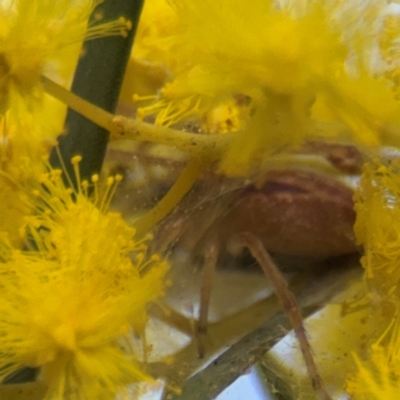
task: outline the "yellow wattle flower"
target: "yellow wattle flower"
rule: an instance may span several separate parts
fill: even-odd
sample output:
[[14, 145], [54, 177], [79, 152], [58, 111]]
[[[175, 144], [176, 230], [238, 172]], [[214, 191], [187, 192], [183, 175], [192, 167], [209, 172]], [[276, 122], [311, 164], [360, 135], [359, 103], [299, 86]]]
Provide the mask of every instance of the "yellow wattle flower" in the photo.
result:
[[364, 252], [361, 263], [365, 271], [364, 276], [365, 292], [364, 297], [354, 304], [354, 309], [360, 306], [364, 314], [368, 313], [366, 319], [360, 326], [361, 330], [364, 324], [363, 339], [359, 349], [355, 353], [356, 370], [348, 377], [347, 390], [355, 400], [372, 399], [394, 399], [398, 397], [400, 377], [398, 371], [400, 356], [400, 326], [399, 322], [400, 310], [400, 273], [398, 268], [400, 260], [400, 211], [399, 207], [400, 195], [400, 164], [399, 160], [385, 161], [376, 160], [365, 165], [360, 183], [355, 196], [355, 207], [357, 214], [355, 229], [357, 241], [363, 246]]
[[400, 299], [400, 271], [398, 267], [400, 260], [400, 227], [396, 221], [400, 221], [400, 211], [398, 204], [400, 197], [400, 164], [398, 160], [387, 162], [376, 161], [365, 165], [361, 181], [355, 195], [355, 207], [357, 214], [357, 220], [354, 228], [357, 240], [364, 247], [364, 255], [361, 260], [365, 271], [365, 280], [370, 290], [375, 292], [375, 296], [379, 299], [395, 303]]
[[135, 43], [132, 54], [135, 59], [149, 60], [156, 63], [161, 63], [170, 68], [174, 65], [174, 61], [179, 63], [179, 59], [174, 58], [174, 55], [165, 51], [165, 45], [171, 41], [170, 37], [175, 31], [179, 23], [177, 14], [171, 5], [174, 1], [164, 0], [146, 0], [143, 7], [140, 20], [135, 37]]
[[56, 138], [63, 130], [66, 109], [65, 105], [45, 94], [40, 78], [44, 74], [67, 86], [70, 84], [83, 40], [94, 39], [98, 37], [110, 35], [124, 35], [131, 24], [124, 19], [88, 27], [88, 17], [101, 0], [16, 0], [0, 2], [0, 169], [7, 176], [0, 176], [0, 213], [9, 217], [0, 219], [0, 231], [7, 231], [13, 244], [17, 246], [20, 241], [17, 233], [26, 210], [24, 203], [21, 199], [24, 195], [18, 192], [18, 187], [23, 186], [38, 178], [43, 171], [43, 159], [47, 158], [50, 150], [56, 143]]
[[[139, 107], [137, 115], [140, 119], [153, 115], [156, 124], [170, 126], [195, 121], [205, 131], [214, 133], [238, 130], [242, 131], [223, 157], [220, 168], [226, 174], [246, 174], [259, 164], [261, 159], [269, 154], [298, 146], [306, 140], [318, 140], [340, 136], [340, 140], [352, 140], [363, 145], [376, 146], [383, 140], [393, 143], [398, 141], [396, 135], [385, 136], [387, 122], [398, 121], [397, 111], [390, 112], [390, 120], [386, 118], [390, 110], [398, 108], [386, 80], [377, 84], [381, 97], [372, 102], [369, 93], [357, 95], [353, 88], [367, 81], [368, 87], [374, 86], [374, 73], [384, 73], [382, 59], [378, 71], [373, 69], [372, 54], [378, 53], [385, 1], [355, 1], [350, 4], [339, 0], [294, 2], [290, 0], [277, 2], [257, 0], [252, 2], [251, 7], [241, 1], [218, 0], [213, 2], [149, 0], [138, 31], [137, 46], [132, 53], [154, 63], [160, 63], [169, 68], [172, 74], [160, 91], [152, 96], [133, 96]], [[326, 112], [345, 129], [314, 129], [315, 118]], [[247, 99], [246, 105], [235, 106], [233, 112], [227, 112], [226, 105], [233, 103], [238, 96]], [[382, 97], [389, 102], [388, 107], [382, 103]], [[160, 15], [160, 27], [156, 16]]]
[[[162, 89], [163, 98], [171, 101], [165, 120], [165, 124], [172, 124], [186, 115], [204, 113], [223, 100], [237, 94], [252, 95], [265, 91], [279, 95], [291, 94], [309, 83], [310, 75], [332, 73], [331, 69], [333, 64], [344, 61], [345, 53], [338, 39], [338, 34], [326, 28], [323, 14], [319, 11], [313, 11], [301, 19], [296, 19], [287, 13], [277, 10], [272, 1], [255, 1], [250, 8], [245, 3], [238, 1], [234, 3], [224, 0], [213, 2], [177, 2], [170, 5], [176, 15], [174, 23], [162, 42], [171, 51], [165, 52], [168, 59], [162, 60], [172, 70], [173, 80]], [[192, 96], [198, 96], [201, 100], [200, 109], [189, 109], [178, 111], [174, 107], [192, 107], [190, 103], [179, 103]], [[149, 51], [148, 59], [160, 61], [158, 53]], [[146, 37], [143, 41], [151, 50], [157, 42], [149, 44], [150, 38]], [[167, 114], [176, 114], [176, 118], [168, 119]], [[159, 118], [158, 123], [164, 124], [163, 119]], [[147, 24], [144, 18], [142, 25]]]
[[[64, 186], [60, 170], [53, 170], [43, 176], [39, 185], [27, 198], [32, 206], [32, 215], [26, 218], [26, 225], [23, 231], [27, 236], [27, 251], [22, 251], [12, 248], [5, 239], [0, 238], [4, 262], [0, 263], [0, 311], [2, 315], [0, 323], [0, 348], [0, 369], [2, 378], [24, 366], [41, 367], [41, 376], [48, 389], [45, 400], [110, 399], [130, 383], [149, 378], [139, 364], [129, 345], [129, 336], [134, 332], [142, 334], [147, 320], [146, 305], [164, 294], [164, 278], [169, 265], [157, 255], [147, 257], [148, 237], [137, 241], [134, 228], [129, 227], [118, 213], [108, 212], [108, 206], [115, 187], [114, 179], [108, 179], [104, 195], [100, 195], [96, 176], [92, 179], [93, 183], [81, 182], [76, 192]], [[78, 171], [79, 158], [74, 158], [74, 163]], [[92, 196], [87, 192], [93, 190]]]
[[11, 2], [5, 1], [0, 4], [0, 131], [1, 144], [0, 153], [3, 163], [17, 165], [21, 163], [20, 158], [36, 155], [36, 159], [48, 154], [48, 149], [56, 143], [55, 139], [63, 130], [66, 106], [44, 94], [40, 76], [44, 75], [56, 80], [65, 86], [70, 84], [73, 73], [83, 41], [111, 35], [125, 35], [131, 24], [123, 18], [109, 23], [87, 26], [90, 14], [101, 1], [97, 0], [17, 0]]

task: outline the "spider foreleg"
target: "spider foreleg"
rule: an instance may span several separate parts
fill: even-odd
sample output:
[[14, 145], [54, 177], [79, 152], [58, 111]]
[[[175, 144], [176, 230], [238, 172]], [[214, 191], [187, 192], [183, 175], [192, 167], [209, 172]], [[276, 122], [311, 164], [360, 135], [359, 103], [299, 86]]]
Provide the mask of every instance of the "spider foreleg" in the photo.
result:
[[196, 335], [199, 358], [203, 358], [205, 353], [205, 342], [207, 333], [208, 317], [209, 308], [211, 295], [213, 287], [218, 256], [219, 254], [219, 247], [216, 239], [212, 239], [207, 243], [205, 251], [205, 261], [202, 275], [199, 310], [199, 316]]
[[308, 340], [301, 313], [295, 297], [289, 288], [287, 282], [269, 255], [260, 239], [251, 233], [246, 232], [241, 235], [242, 242], [248, 248], [252, 255], [258, 262], [267, 278], [271, 282], [275, 289], [276, 294], [291, 322], [303, 356], [307, 370], [311, 380], [312, 385], [320, 400], [331, 400], [331, 398], [325, 389], [320, 375], [316, 366], [312, 352], [311, 346]]

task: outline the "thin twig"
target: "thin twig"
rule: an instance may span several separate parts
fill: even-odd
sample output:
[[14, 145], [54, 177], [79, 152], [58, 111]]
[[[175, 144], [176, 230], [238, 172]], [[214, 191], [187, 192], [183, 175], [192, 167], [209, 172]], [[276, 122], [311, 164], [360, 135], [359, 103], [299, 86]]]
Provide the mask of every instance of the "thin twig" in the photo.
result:
[[69, 91], [45, 76], [42, 76], [42, 83], [46, 92], [80, 114], [106, 130], [111, 132], [116, 128], [112, 121], [114, 117], [114, 115], [89, 102]]
[[215, 159], [223, 153], [229, 145], [239, 134], [240, 132], [221, 135], [210, 135], [194, 134], [160, 126], [153, 125], [145, 122], [114, 115], [96, 106], [62, 87], [53, 81], [42, 75], [42, 81], [45, 91], [83, 116], [111, 133], [111, 140], [124, 139], [144, 141], [167, 145], [184, 151], [192, 155], [204, 157], [208, 159]]
[[177, 130], [161, 126], [157, 126], [133, 119], [129, 119], [121, 116], [117, 116], [112, 120], [117, 128], [112, 131], [111, 140], [124, 139], [147, 141], [163, 144], [177, 148], [193, 155], [202, 156], [217, 159], [238, 136], [240, 132], [221, 134], [208, 135], [204, 134], [195, 134]]

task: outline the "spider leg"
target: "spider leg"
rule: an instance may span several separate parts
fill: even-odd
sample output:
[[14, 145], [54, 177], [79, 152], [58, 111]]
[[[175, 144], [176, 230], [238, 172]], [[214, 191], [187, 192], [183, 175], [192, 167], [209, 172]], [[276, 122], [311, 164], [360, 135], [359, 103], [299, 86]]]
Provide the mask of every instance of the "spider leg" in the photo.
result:
[[292, 324], [296, 337], [299, 343], [300, 347], [312, 385], [320, 400], [331, 400], [331, 398], [325, 389], [321, 377], [318, 372], [312, 353], [311, 345], [308, 340], [301, 313], [296, 301], [294, 294], [290, 290], [286, 281], [266, 250], [262, 242], [252, 233], [246, 232], [241, 235], [242, 242], [248, 248], [252, 255], [258, 262], [267, 278], [273, 285], [277, 295]]
[[212, 239], [207, 244], [205, 250], [205, 261], [202, 274], [200, 298], [199, 311], [199, 317], [196, 332], [197, 345], [199, 358], [203, 358], [205, 353], [205, 342], [207, 333], [208, 317], [209, 308], [211, 295], [213, 287], [216, 267], [219, 253], [219, 247], [216, 239]]

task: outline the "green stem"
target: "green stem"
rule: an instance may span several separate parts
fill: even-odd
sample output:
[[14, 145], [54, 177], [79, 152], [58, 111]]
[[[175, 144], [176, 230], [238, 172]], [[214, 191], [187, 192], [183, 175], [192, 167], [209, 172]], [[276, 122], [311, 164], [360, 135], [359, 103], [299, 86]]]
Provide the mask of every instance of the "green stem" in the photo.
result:
[[[83, 55], [79, 61], [72, 86], [72, 91], [84, 99], [111, 113], [115, 112], [125, 71], [130, 55], [143, 3], [143, 0], [108, 0], [101, 3], [94, 11], [89, 23], [92, 27], [97, 23], [99, 14], [102, 16], [102, 23], [116, 20], [121, 17], [130, 20], [132, 28], [127, 35], [104, 37], [84, 43]], [[66, 119], [66, 128], [67, 134], [59, 137], [59, 149], [66, 166], [68, 175], [73, 179], [74, 175], [73, 169], [68, 161], [75, 155], [79, 155], [83, 157], [80, 167], [80, 173], [83, 179], [89, 178], [95, 173], [100, 172], [108, 143], [108, 134], [107, 129], [96, 124], [73, 110], [69, 110]], [[59, 155], [54, 150], [50, 157], [50, 163], [56, 167], [60, 167]]]
[[167, 194], [157, 204], [154, 208], [149, 211], [142, 217], [136, 221], [134, 225], [137, 230], [137, 233], [140, 237], [148, 232], [159, 222], [166, 217], [190, 190], [203, 170], [205, 166], [204, 162], [198, 158], [193, 158], [189, 160], [187, 165], [181, 174], [175, 182]]

